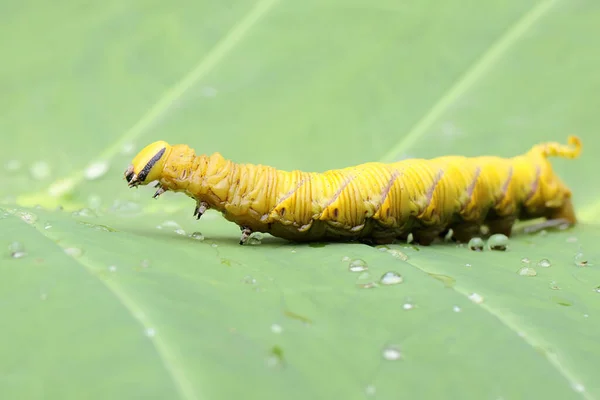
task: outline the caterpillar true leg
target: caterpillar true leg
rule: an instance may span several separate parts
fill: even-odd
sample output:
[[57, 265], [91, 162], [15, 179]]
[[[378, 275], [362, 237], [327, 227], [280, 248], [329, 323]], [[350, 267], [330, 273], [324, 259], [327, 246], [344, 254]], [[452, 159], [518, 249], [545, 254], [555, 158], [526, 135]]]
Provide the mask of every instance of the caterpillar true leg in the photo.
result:
[[242, 245], [244, 245], [248, 240], [250, 236], [253, 232], [251, 228], [242, 226], [241, 228], [242, 232], [239, 244]]
[[159, 188], [157, 190], [153, 196], [153, 198], [156, 198], [161, 195], [165, 192], [167, 191], [167, 189], [161, 186], [159, 185], [161, 184], [156, 184], [158, 185], [154, 186]]
[[196, 205], [193, 216], [197, 216], [198, 221], [202, 215], [206, 212], [209, 207], [208, 203], [201, 201], [198, 200], [196, 204]]

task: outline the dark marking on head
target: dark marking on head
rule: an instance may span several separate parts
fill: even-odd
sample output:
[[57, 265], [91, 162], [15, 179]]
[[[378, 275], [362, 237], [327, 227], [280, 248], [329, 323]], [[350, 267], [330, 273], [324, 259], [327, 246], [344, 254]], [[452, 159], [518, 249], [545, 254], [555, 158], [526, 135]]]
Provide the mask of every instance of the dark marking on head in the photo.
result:
[[338, 208], [334, 208], [333, 212], [334, 218], [338, 218], [339, 213], [339, 209]]
[[280, 215], [283, 217], [285, 215], [286, 209], [287, 208], [283, 207], [280, 209]]
[[132, 179], [134, 175], [133, 171], [131, 171], [127, 173], [126, 178], [126, 179], [128, 183], [131, 182]]
[[164, 147], [154, 155], [148, 162], [142, 170], [138, 175], [138, 181], [143, 182], [146, 178], [150, 171], [154, 165], [162, 156], [165, 152], [167, 148]]

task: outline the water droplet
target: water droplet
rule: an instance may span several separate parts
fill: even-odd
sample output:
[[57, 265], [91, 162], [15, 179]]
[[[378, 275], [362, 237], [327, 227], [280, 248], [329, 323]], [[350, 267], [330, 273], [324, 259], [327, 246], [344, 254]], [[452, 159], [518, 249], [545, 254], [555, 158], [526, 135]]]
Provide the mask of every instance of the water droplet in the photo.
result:
[[382, 275], [380, 279], [380, 283], [383, 285], [392, 285], [399, 284], [403, 282], [403, 277], [399, 274], [395, 272], [391, 271], [389, 271]]
[[271, 327], [271, 331], [276, 334], [278, 334], [282, 333], [283, 329], [279, 324], [272, 324]]
[[559, 287], [557, 282], [555, 281], [551, 281], [549, 285], [550, 289], [555, 290], [560, 290], [560, 287]]
[[190, 234], [189, 237], [196, 240], [203, 241], [204, 239], [204, 237], [202, 233], [197, 231]]
[[386, 251], [393, 256], [393, 257], [398, 258], [404, 261], [408, 260], [408, 255], [407, 255], [401, 251], [394, 249], [390, 249]]
[[116, 266], [112, 265], [108, 267], [108, 270], [111, 272], [116, 272], [117, 268]]
[[49, 223], [47, 223], [44, 225], [44, 229], [47, 230], [52, 228], [52, 225]]
[[460, 307], [455, 305], [454, 307], [453, 305], [453, 311], [456, 312], [461, 312], [461, 308]]
[[483, 303], [484, 299], [480, 294], [475, 293], [471, 293], [468, 297], [471, 301], [477, 304], [479, 304]]
[[247, 244], [250, 245], [259, 245], [261, 244], [264, 237], [264, 235], [260, 232], [253, 232], [248, 238]]
[[104, 161], [98, 161], [90, 164], [86, 167], [84, 171], [84, 175], [87, 180], [94, 180], [99, 178], [105, 175], [109, 168], [108, 162]]
[[156, 334], [156, 330], [153, 328], [147, 328], [145, 331], [146, 336], [150, 337], [151, 338], [155, 336]]
[[531, 267], [527, 266], [523, 266], [525, 267], [521, 267], [518, 271], [518, 274], [522, 276], [533, 277], [537, 275], [537, 273], [535, 269]]
[[187, 233], [182, 229], [176, 229], [173, 231], [177, 234], [181, 235], [185, 235]]
[[583, 384], [578, 383], [574, 383], [572, 386], [574, 391], [581, 393], [585, 392], [585, 388]]
[[588, 266], [588, 261], [584, 254], [582, 252], [578, 252], [574, 257], [575, 265], [579, 267], [584, 267]]
[[296, 249], [292, 249], [291, 252], [292, 253], [297, 253], [297, 250]]
[[9, 160], [5, 163], [5, 167], [6, 171], [11, 172], [15, 172], [21, 169], [22, 165], [20, 161], [15, 159], [11, 159], [13, 160]]
[[600, 286], [596, 286], [598, 287], [594, 288], [594, 290], [596, 293], [600, 293]]
[[353, 259], [349, 264], [349, 271], [354, 272], [362, 272], [367, 270], [368, 269], [368, 265], [365, 260], [359, 259]]
[[213, 242], [212, 244], [211, 242], [211, 247], [216, 248], [218, 247], [218, 244]]
[[73, 247], [69, 247], [64, 249], [64, 252], [68, 255], [75, 258], [79, 257], [83, 254], [83, 250], [79, 249], [81, 248]]
[[266, 363], [268, 367], [273, 368], [277, 367], [283, 364], [284, 362], [283, 350], [281, 347], [277, 346], [273, 346], [268, 357], [267, 358]]
[[171, 229], [175, 230], [177, 229], [181, 229], [181, 226], [176, 222], [172, 220], [168, 220], [164, 221], [160, 224], [156, 226], [156, 228], [161, 230], [164, 229]]
[[116, 229], [111, 228], [105, 225], [89, 223], [80, 221], [79, 223], [84, 226], [88, 228], [94, 229], [99, 231], [110, 232], [116, 232]]
[[473, 237], [475, 238], [470, 239], [467, 246], [470, 250], [475, 251], [483, 251], [484, 245], [484, 241], [479, 237]]
[[25, 251], [24, 247], [20, 242], [16, 242], [16, 241], [11, 243], [8, 247], [11, 257], [17, 259], [25, 257], [27, 255]]
[[389, 246], [385, 245], [379, 245], [375, 246], [376, 249], [382, 252], [388, 251], [389, 250]]
[[135, 147], [133, 143], [129, 142], [127, 143], [126, 143], [122, 146], [121, 151], [122, 154], [127, 155], [133, 153]]
[[98, 216], [92, 209], [88, 208], [83, 208], [73, 212], [72, 213], [71, 215], [74, 217], [96, 217]]
[[505, 251], [507, 248], [508, 242], [509, 240], [507, 236], [503, 234], [495, 234], [490, 236], [487, 243], [488, 243], [488, 247], [490, 250], [501, 251]]
[[465, 267], [469, 268], [473, 266], [471, 265], [473, 264], [467, 263], [466, 262]]
[[401, 352], [399, 348], [395, 346], [389, 346], [385, 348], [384, 348], [382, 352], [382, 355], [385, 360], [394, 361], [398, 360], [402, 358], [402, 356]]
[[415, 306], [411, 303], [407, 303], [403, 304], [403, 309], [406, 310], [412, 310], [414, 307]]
[[371, 385], [367, 385], [365, 389], [365, 394], [368, 396], [374, 396], [376, 393], [376, 388], [374, 385], [370, 384]]
[[371, 275], [367, 272], [362, 272], [358, 277], [356, 283], [357, 286], [361, 288], [369, 289], [370, 288], [374, 288], [378, 286], [372, 279]]
[[530, 260], [529, 258], [525, 257], [521, 259], [521, 263], [527, 265], [529, 265], [531, 261]]
[[343, 262], [347, 262], [351, 260], [351, 258], [347, 256], [343, 256], [341, 261]]
[[257, 283], [257, 280], [251, 276], [248, 275], [243, 278], [243, 282], [247, 284], [251, 284], [253, 285]]
[[37, 215], [34, 214], [29, 212], [24, 211], [20, 211], [15, 214], [19, 217], [25, 222], [29, 224], [31, 224], [35, 223], [38, 219]]
[[36, 161], [30, 168], [30, 173], [34, 179], [39, 180], [43, 180], [49, 178], [51, 174], [51, 169], [48, 163], [44, 161]]
[[406, 243], [408, 244], [412, 243], [414, 239], [414, 235], [411, 233], [410, 232], [407, 236]]
[[537, 264], [538, 267], [547, 268], [548, 268], [552, 265], [550, 261], [549, 260], [544, 258], [545, 259], [541, 259]]

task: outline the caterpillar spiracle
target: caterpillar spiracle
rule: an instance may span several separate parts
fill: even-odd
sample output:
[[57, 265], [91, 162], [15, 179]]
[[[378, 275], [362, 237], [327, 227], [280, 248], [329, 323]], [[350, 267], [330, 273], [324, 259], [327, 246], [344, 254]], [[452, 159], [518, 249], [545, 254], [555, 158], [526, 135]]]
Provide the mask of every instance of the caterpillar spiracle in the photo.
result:
[[583, 144], [577, 136], [569, 136], [568, 145], [552, 142], [537, 144], [524, 154], [509, 158], [490, 156], [471, 157], [447, 156], [430, 159], [409, 159], [391, 163], [371, 162], [351, 167], [323, 172], [282, 171], [270, 166], [234, 163], [218, 153], [210, 155], [196, 155], [193, 149], [184, 144], [170, 145], [164, 141], [157, 141], [147, 146], [136, 155], [124, 174], [130, 188], [157, 181], [155, 198], [166, 191], [183, 192], [196, 201], [194, 215], [199, 219], [209, 208], [221, 212], [226, 219], [239, 225], [242, 231], [240, 244], [246, 243], [252, 232], [261, 232], [296, 242], [317, 241], [357, 241], [380, 244], [406, 239], [410, 233], [418, 244], [427, 245], [452, 229], [453, 239], [464, 242], [479, 234], [482, 225], [488, 226], [489, 234], [500, 233], [510, 236], [515, 221], [542, 218], [571, 225], [576, 223], [570, 190], [553, 171], [548, 157], [578, 158]]

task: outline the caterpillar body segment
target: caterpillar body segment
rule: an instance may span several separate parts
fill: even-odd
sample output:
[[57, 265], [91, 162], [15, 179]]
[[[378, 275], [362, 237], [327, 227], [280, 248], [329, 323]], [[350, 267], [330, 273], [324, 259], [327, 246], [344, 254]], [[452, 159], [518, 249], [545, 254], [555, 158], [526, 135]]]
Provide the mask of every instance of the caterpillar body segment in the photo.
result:
[[264, 232], [293, 241], [344, 241], [357, 240], [384, 243], [398, 239], [405, 240], [411, 233], [416, 242], [427, 245], [452, 229], [454, 239], [465, 242], [479, 234], [482, 225], [486, 225], [490, 232], [510, 235], [514, 221], [541, 218], [575, 225], [576, 219], [571, 200], [571, 191], [554, 172], [548, 157], [577, 158], [581, 151], [581, 140], [570, 135], [567, 145], [551, 142], [535, 145], [526, 153], [510, 158], [491, 156], [472, 157], [448, 156], [431, 159], [410, 159], [387, 164], [375, 162], [323, 172], [281, 171], [269, 166], [235, 163], [216, 153], [209, 155], [198, 155], [187, 145], [170, 145], [163, 140], [150, 144], [137, 155], [124, 173], [130, 188], [158, 181], [155, 198], [166, 191], [182, 192], [196, 200], [194, 215], [199, 219], [209, 208], [221, 212], [226, 219], [239, 225], [242, 232], [240, 243], [245, 243], [252, 232]]

